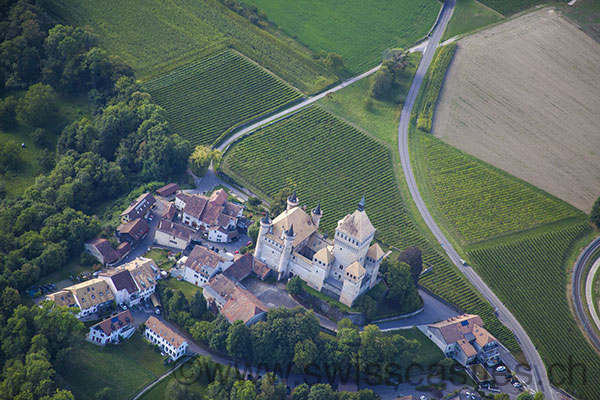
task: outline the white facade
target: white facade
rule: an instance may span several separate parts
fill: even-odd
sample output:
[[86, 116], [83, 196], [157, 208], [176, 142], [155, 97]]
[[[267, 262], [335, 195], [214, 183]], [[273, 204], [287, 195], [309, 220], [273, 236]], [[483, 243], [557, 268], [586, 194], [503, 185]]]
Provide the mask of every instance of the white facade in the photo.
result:
[[339, 297], [340, 301], [349, 306], [361, 295], [376, 284], [379, 267], [384, 255], [378, 244], [370, 245], [374, 237], [375, 231], [364, 211], [364, 199], [360, 202], [357, 210], [339, 221], [333, 242], [318, 232], [318, 227], [322, 214], [319, 206], [312, 211], [310, 217], [301, 207], [295, 194], [288, 199], [288, 209], [272, 221], [267, 217], [262, 219], [254, 255], [278, 273], [278, 279], [286, 279], [291, 276], [298, 276], [310, 286], [320, 291]]
[[169, 234], [159, 230], [155, 230], [155, 243], [162, 246], [174, 248], [181, 250], [185, 249], [190, 243], [190, 239], [186, 239]]
[[227, 232], [222, 230], [218, 228], [213, 227], [208, 229], [208, 240], [213, 242], [222, 243], [226, 243], [230, 240], [229, 239]]
[[182, 340], [178, 335], [169, 330], [165, 330], [164, 324], [161, 323], [159, 328], [152, 329], [149, 325], [148, 321], [156, 317], [150, 317], [146, 323], [146, 328], [143, 335], [148, 339], [149, 342], [156, 345], [174, 360], [176, 360], [185, 355], [188, 345], [187, 341]]

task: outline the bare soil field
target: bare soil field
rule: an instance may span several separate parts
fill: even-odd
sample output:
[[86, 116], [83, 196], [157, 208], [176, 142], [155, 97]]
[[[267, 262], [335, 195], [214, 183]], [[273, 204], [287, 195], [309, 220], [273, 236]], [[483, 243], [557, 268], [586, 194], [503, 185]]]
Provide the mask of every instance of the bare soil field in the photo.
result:
[[461, 40], [447, 74], [434, 117], [433, 135], [560, 198], [585, 212], [589, 212], [594, 201], [600, 194], [600, 44], [588, 36], [554, 10], [546, 8], [520, 17]]

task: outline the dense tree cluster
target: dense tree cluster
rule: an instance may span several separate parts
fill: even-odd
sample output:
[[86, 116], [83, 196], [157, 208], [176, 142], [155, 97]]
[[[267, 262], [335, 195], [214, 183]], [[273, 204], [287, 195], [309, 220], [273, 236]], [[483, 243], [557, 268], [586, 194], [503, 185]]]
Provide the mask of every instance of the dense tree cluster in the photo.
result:
[[[402, 72], [411, 64], [409, 56], [409, 52], [401, 49], [397, 49], [393, 50], [386, 50], [381, 68], [372, 76], [371, 80], [370, 95], [375, 98], [389, 100], [390, 95], [394, 86], [402, 77]], [[394, 100], [398, 103], [403, 103], [404, 99], [403, 97], [399, 97]]]
[[190, 169], [196, 176], [200, 177], [204, 176], [207, 171], [209, 167], [211, 162], [214, 162], [214, 166], [216, 169], [221, 158], [221, 153], [219, 150], [215, 150], [205, 146], [196, 146], [194, 150], [189, 159], [189, 165]]

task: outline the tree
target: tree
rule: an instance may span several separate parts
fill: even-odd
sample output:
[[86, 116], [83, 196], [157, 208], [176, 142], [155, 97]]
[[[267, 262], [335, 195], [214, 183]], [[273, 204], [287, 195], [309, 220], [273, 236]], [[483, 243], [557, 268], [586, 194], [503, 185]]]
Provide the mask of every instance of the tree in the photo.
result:
[[387, 298], [405, 311], [412, 310], [419, 306], [420, 302], [419, 296], [410, 273], [410, 267], [408, 264], [401, 262], [395, 261], [390, 263], [389, 264], [389, 268], [385, 276], [385, 279], [389, 289], [387, 294]]
[[391, 88], [393, 80], [393, 75], [387, 67], [383, 66], [372, 76], [371, 81], [370, 96], [380, 99], [385, 97], [389, 92]]
[[494, 400], [510, 400], [510, 396], [508, 394], [504, 393], [502, 393], [494, 395]]
[[590, 214], [590, 218], [591, 222], [595, 224], [596, 226], [600, 228], [600, 196], [595, 202], [593, 206]]
[[41, 127], [49, 123], [56, 115], [58, 111], [57, 105], [57, 96], [54, 90], [50, 85], [46, 85], [41, 83], [38, 83], [31, 86], [18, 104], [17, 113], [20, 119], [26, 123], [37, 127]]
[[531, 394], [527, 392], [524, 392], [518, 395], [517, 400], [533, 400], [534, 398]]
[[309, 339], [304, 340], [304, 341], [296, 343], [294, 350], [294, 356], [293, 360], [294, 364], [299, 371], [303, 371], [306, 366], [312, 363], [317, 359], [318, 355], [318, 351], [317, 347], [313, 341]]
[[324, 62], [325, 66], [330, 69], [338, 72], [343, 70], [344, 68], [344, 63], [342, 57], [342, 56], [337, 53], [333, 52], [329, 52]]
[[19, 165], [21, 161], [20, 150], [17, 144], [13, 142], [0, 142], [0, 175], [10, 170], [16, 169]]
[[213, 150], [208, 147], [204, 146], [196, 146], [193, 152], [189, 158], [189, 168], [195, 175], [200, 177], [204, 176], [207, 171], [211, 161], [214, 161], [217, 165], [220, 160], [221, 156], [221, 152], [217, 150]]
[[544, 400], [544, 394], [542, 392], [538, 392], [534, 395], [533, 400]]
[[302, 283], [301, 279], [297, 276], [294, 276], [288, 281], [287, 286], [287, 290], [291, 295], [295, 295], [299, 294], [302, 290]]
[[288, 187], [284, 187], [275, 195], [272, 202], [271, 201], [270, 214], [273, 216], [277, 216], [287, 209], [287, 201], [288, 197], [292, 195], [292, 189]]
[[229, 327], [226, 342], [226, 347], [228, 354], [235, 358], [246, 359], [251, 359], [252, 351], [251, 335], [248, 327], [244, 323], [243, 321], [236, 321]]
[[195, 397], [190, 391], [188, 387], [179, 383], [177, 380], [172, 380], [167, 386], [165, 390], [165, 398], [171, 400], [191, 400]]
[[0, 129], [10, 130], [16, 126], [16, 114], [17, 102], [13, 96], [9, 96], [3, 100], [0, 100]]
[[259, 232], [260, 228], [260, 224], [255, 222], [248, 227], [248, 235], [251, 240], [255, 243], [257, 242]]
[[412, 277], [414, 284], [417, 285], [419, 277], [423, 269], [422, 254], [419, 248], [415, 247], [408, 247], [399, 255], [398, 261], [408, 264], [410, 267], [410, 273]]
[[256, 395], [255, 386], [253, 382], [245, 380], [241, 380], [235, 382], [231, 390], [230, 396], [230, 400], [256, 400]]
[[308, 400], [308, 396], [310, 392], [310, 388], [306, 383], [302, 383], [302, 384], [294, 388], [291, 397], [292, 400]]
[[366, 294], [358, 299], [357, 306], [365, 316], [368, 322], [373, 319], [377, 313], [377, 302], [373, 298]]
[[326, 384], [320, 384], [320, 383], [312, 386], [308, 395], [308, 400], [336, 400], [336, 394], [333, 390], [330, 385]]
[[258, 206], [263, 202], [257, 197], [252, 196], [248, 198], [248, 203], [249, 205], [254, 207]]
[[44, 147], [48, 142], [48, 135], [47, 131], [43, 128], [38, 128], [36, 129], [30, 133], [30, 137], [35, 146], [41, 147]]
[[197, 290], [190, 302], [190, 308], [189, 306], [191, 316], [195, 318], [201, 318], [203, 314], [207, 311], [207, 307], [205, 299], [200, 290]]

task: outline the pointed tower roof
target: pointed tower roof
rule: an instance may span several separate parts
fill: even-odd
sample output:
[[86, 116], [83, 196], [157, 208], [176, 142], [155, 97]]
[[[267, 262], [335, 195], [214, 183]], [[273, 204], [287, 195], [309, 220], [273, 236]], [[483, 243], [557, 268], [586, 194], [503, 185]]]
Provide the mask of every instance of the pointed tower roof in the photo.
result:
[[357, 210], [360, 211], [364, 211], [365, 207], [365, 196], [363, 195], [358, 205]]
[[293, 202], [297, 202], [298, 201], [297, 198], [296, 191], [295, 189], [293, 193], [289, 198], [289, 200]]
[[271, 222], [268, 211], [263, 218], [262, 217], [261, 221], [266, 224], [270, 224]]
[[321, 215], [320, 202], [321, 201], [319, 201], [316, 208], [314, 210], [313, 208], [313, 213], [319, 215]]
[[291, 224], [289, 230], [287, 230], [287, 235], [291, 237], [294, 236], [293, 225], [294, 224]]

